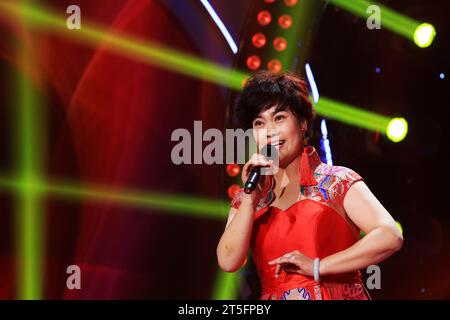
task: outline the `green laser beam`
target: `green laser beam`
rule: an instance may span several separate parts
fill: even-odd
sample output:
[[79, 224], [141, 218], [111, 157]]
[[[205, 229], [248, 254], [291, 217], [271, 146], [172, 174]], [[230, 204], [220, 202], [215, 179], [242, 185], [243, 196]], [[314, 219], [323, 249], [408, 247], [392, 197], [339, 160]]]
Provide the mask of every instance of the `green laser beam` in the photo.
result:
[[[15, 216], [15, 243], [17, 254], [18, 270], [16, 282], [17, 286], [17, 295], [19, 299], [28, 300], [35, 300], [42, 299], [43, 293], [43, 262], [45, 237], [43, 232], [44, 214], [42, 199], [30, 185], [40, 177], [43, 161], [43, 128], [40, 121], [42, 116], [42, 98], [32, 81], [26, 74], [19, 72], [17, 76], [17, 85], [16, 99], [18, 107], [16, 110], [18, 147], [15, 155], [18, 165], [18, 174], [19, 180], [23, 187], [19, 191], [15, 200], [15, 208], [17, 212]], [[23, 40], [19, 44], [19, 50], [18, 54], [29, 67], [33, 64], [33, 59], [28, 46]]]
[[220, 219], [226, 219], [229, 211], [229, 202], [225, 201], [216, 201], [203, 198], [167, 194], [158, 192], [134, 190], [113, 190], [115, 189], [100, 186], [65, 183], [44, 183], [36, 180], [26, 185], [19, 180], [15, 180], [6, 178], [0, 179], [0, 189], [9, 190], [13, 189], [17, 192], [24, 190], [31, 190], [35, 193], [51, 195], [70, 200], [77, 201], [81, 199], [96, 201], [103, 201], [107, 200], [120, 205], [126, 205], [144, 209], [156, 209], [176, 214], [186, 214], [205, 218]]
[[[191, 76], [226, 85], [231, 88], [241, 90], [243, 81], [250, 76], [243, 72], [233, 71], [217, 65], [180, 53], [175, 50], [148, 42], [144, 42], [134, 37], [108, 33], [105, 28], [95, 27], [90, 24], [84, 23], [81, 30], [68, 30], [64, 23], [65, 17], [48, 12], [44, 12], [42, 8], [27, 5], [19, 7], [12, 4], [8, 6], [0, 3], [0, 6], [11, 12], [22, 12], [40, 28], [48, 27], [52, 31], [56, 31], [69, 38], [97, 45], [101, 42], [110, 49], [127, 56], [140, 59], [148, 63], [155, 64], [174, 71], [187, 74]], [[371, 130], [377, 130], [386, 134], [386, 125], [391, 119], [346, 104], [338, 103], [323, 97], [317, 106], [316, 112], [320, 115]], [[358, 3], [353, 7], [361, 10], [366, 3]], [[202, 71], [214, 72], [205, 75]]]
[[392, 118], [384, 116], [358, 108], [352, 106], [347, 104], [323, 97], [321, 97], [315, 107], [316, 113], [322, 116], [331, 118], [351, 125], [386, 134], [387, 132], [388, 125]]
[[228, 273], [218, 269], [216, 276], [214, 291], [212, 297], [213, 300], [233, 300], [237, 298], [239, 290], [239, 283], [241, 280], [241, 276], [240, 272]]
[[368, 18], [367, 8], [372, 5], [376, 5], [380, 8], [381, 16], [381, 25], [387, 29], [411, 40], [414, 40], [414, 35], [416, 30], [422, 23], [407, 16], [393, 10], [374, 1], [360, 0], [327, 0], [331, 3], [360, 17], [364, 18]]
[[130, 57], [179, 73], [236, 89], [240, 89], [242, 85], [242, 81], [247, 76], [242, 72], [231, 69], [215, 63], [209, 62], [150, 41], [145, 41], [136, 37], [112, 30], [109, 33], [107, 28], [103, 26], [96, 26], [91, 23], [83, 22], [81, 28], [77, 30], [69, 30], [65, 23], [67, 16], [60, 15], [42, 7], [28, 4], [19, 5], [9, 2], [0, 2], [0, 8], [4, 13], [25, 16], [27, 25], [32, 26], [38, 30], [54, 32], [62, 36], [66, 39], [71, 39], [82, 43], [88, 45], [96, 47], [100, 45], [104, 48], [122, 55]]

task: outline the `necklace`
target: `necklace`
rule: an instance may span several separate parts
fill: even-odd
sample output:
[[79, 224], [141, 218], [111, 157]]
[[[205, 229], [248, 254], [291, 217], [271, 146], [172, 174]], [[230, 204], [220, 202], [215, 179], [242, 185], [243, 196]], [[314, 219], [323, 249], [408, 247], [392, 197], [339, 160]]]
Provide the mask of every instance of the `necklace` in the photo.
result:
[[[271, 203], [275, 200], [276, 196], [274, 191], [275, 185], [276, 187], [276, 182], [273, 176], [271, 179], [271, 185], [268, 191], [269, 201], [269, 203]], [[281, 198], [284, 194], [287, 186], [283, 186], [281, 190], [280, 195], [279, 194], [278, 198]]]

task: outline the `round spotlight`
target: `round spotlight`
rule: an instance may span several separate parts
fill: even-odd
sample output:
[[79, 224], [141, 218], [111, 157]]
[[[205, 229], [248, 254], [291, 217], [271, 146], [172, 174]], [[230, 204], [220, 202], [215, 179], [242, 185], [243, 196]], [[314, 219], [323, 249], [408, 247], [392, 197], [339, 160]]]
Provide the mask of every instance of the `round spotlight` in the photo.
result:
[[262, 11], [258, 13], [257, 18], [258, 21], [260, 25], [265, 26], [271, 23], [272, 19], [271, 15], [269, 11]]
[[234, 184], [230, 186], [229, 186], [227, 190], [228, 195], [232, 200], [240, 190], [241, 188], [238, 184]]
[[275, 2], [275, 0], [265, 0], [266, 3], [270, 4]]
[[240, 172], [240, 166], [237, 164], [228, 164], [226, 167], [226, 171], [228, 175], [228, 176], [233, 177], [237, 176]]
[[251, 70], [257, 70], [261, 65], [261, 60], [258, 56], [254, 55], [253, 55], [247, 58], [247, 67]]
[[260, 33], [256, 33], [252, 38], [252, 42], [255, 47], [259, 48], [263, 47], [266, 43], [266, 38], [264, 34]]
[[282, 65], [280, 61], [276, 59], [273, 59], [269, 61], [267, 66], [269, 71], [276, 73], [280, 72], [282, 69]]
[[407, 121], [403, 118], [394, 118], [389, 121], [389, 123], [387, 127], [387, 136], [391, 141], [395, 142], [399, 142], [403, 140], [407, 134], [408, 130], [408, 125]]
[[278, 22], [281, 28], [286, 29], [290, 28], [292, 26], [293, 22], [293, 20], [291, 16], [287, 14], [283, 14], [285, 15], [280, 16], [278, 20]]
[[436, 31], [433, 25], [426, 23], [422, 23], [424, 24], [419, 25], [414, 32], [414, 41], [416, 45], [422, 48], [424, 48], [430, 46], [433, 41], [436, 34]]
[[275, 38], [273, 43], [275, 50], [280, 51], [284, 51], [287, 47], [287, 41], [282, 37], [278, 37], [276, 38]]
[[284, 0], [284, 2], [286, 5], [287, 6], [291, 7], [296, 5], [298, 2], [298, 0]]

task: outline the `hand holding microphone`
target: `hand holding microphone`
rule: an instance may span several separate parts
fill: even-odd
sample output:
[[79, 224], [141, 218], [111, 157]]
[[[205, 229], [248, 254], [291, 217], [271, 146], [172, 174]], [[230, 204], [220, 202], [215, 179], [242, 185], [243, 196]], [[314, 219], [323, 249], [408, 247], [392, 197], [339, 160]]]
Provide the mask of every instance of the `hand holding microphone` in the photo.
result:
[[[259, 183], [262, 173], [262, 168], [264, 168], [272, 166], [277, 157], [276, 149], [271, 145], [267, 144], [261, 151], [259, 154], [255, 153], [251, 158], [244, 166], [242, 173], [242, 180], [244, 183], [244, 192], [252, 195], [252, 199], [256, 197], [255, 193], [261, 193], [262, 191], [261, 185]], [[254, 192], [256, 188], [257, 192]]]

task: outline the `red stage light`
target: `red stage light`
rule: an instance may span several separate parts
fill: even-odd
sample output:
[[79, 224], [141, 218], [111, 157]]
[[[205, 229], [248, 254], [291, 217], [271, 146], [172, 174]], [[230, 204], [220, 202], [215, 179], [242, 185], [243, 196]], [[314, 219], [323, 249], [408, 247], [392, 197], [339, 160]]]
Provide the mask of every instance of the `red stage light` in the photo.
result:
[[233, 177], [237, 176], [240, 172], [240, 166], [237, 164], [228, 164], [226, 167], [226, 171], [228, 175], [228, 176]]
[[278, 20], [280, 27], [284, 29], [287, 29], [291, 27], [293, 23], [293, 20], [291, 16], [287, 14], [283, 14], [285, 15], [280, 16]]
[[266, 43], [266, 38], [264, 34], [260, 33], [256, 33], [252, 38], [252, 42], [255, 47], [259, 48], [263, 47]]
[[232, 200], [240, 190], [241, 188], [238, 184], [234, 184], [230, 186], [229, 186], [227, 191], [228, 195]]
[[275, 50], [280, 51], [282, 51], [286, 49], [287, 48], [287, 44], [286, 40], [282, 37], [278, 37], [274, 39], [273, 43]]
[[259, 23], [263, 26], [265, 26], [271, 23], [272, 18], [270, 12], [268, 11], [261, 11], [260, 13], [259, 11], [257, 18]]
[[261, 60], [258, 56], [254, 55], [253, 55], [247, 58], [247, 66], [250, 70], [254, 70], [258, 69], [261, 65]]
[[275, 2], [275, 0], [265, 0], [265, 2], [270, 4]]
[[298, 0], [284, 0], [285, 4], [290, 7], [295, 6], [298, 2]]
[[272, 72], [273, 72], [277, 73], [281, 71], [282, 67], [282, 65], [280, 61], [276, 59], [272, 59], [272, 60], [268, 62], [268, 69]]

